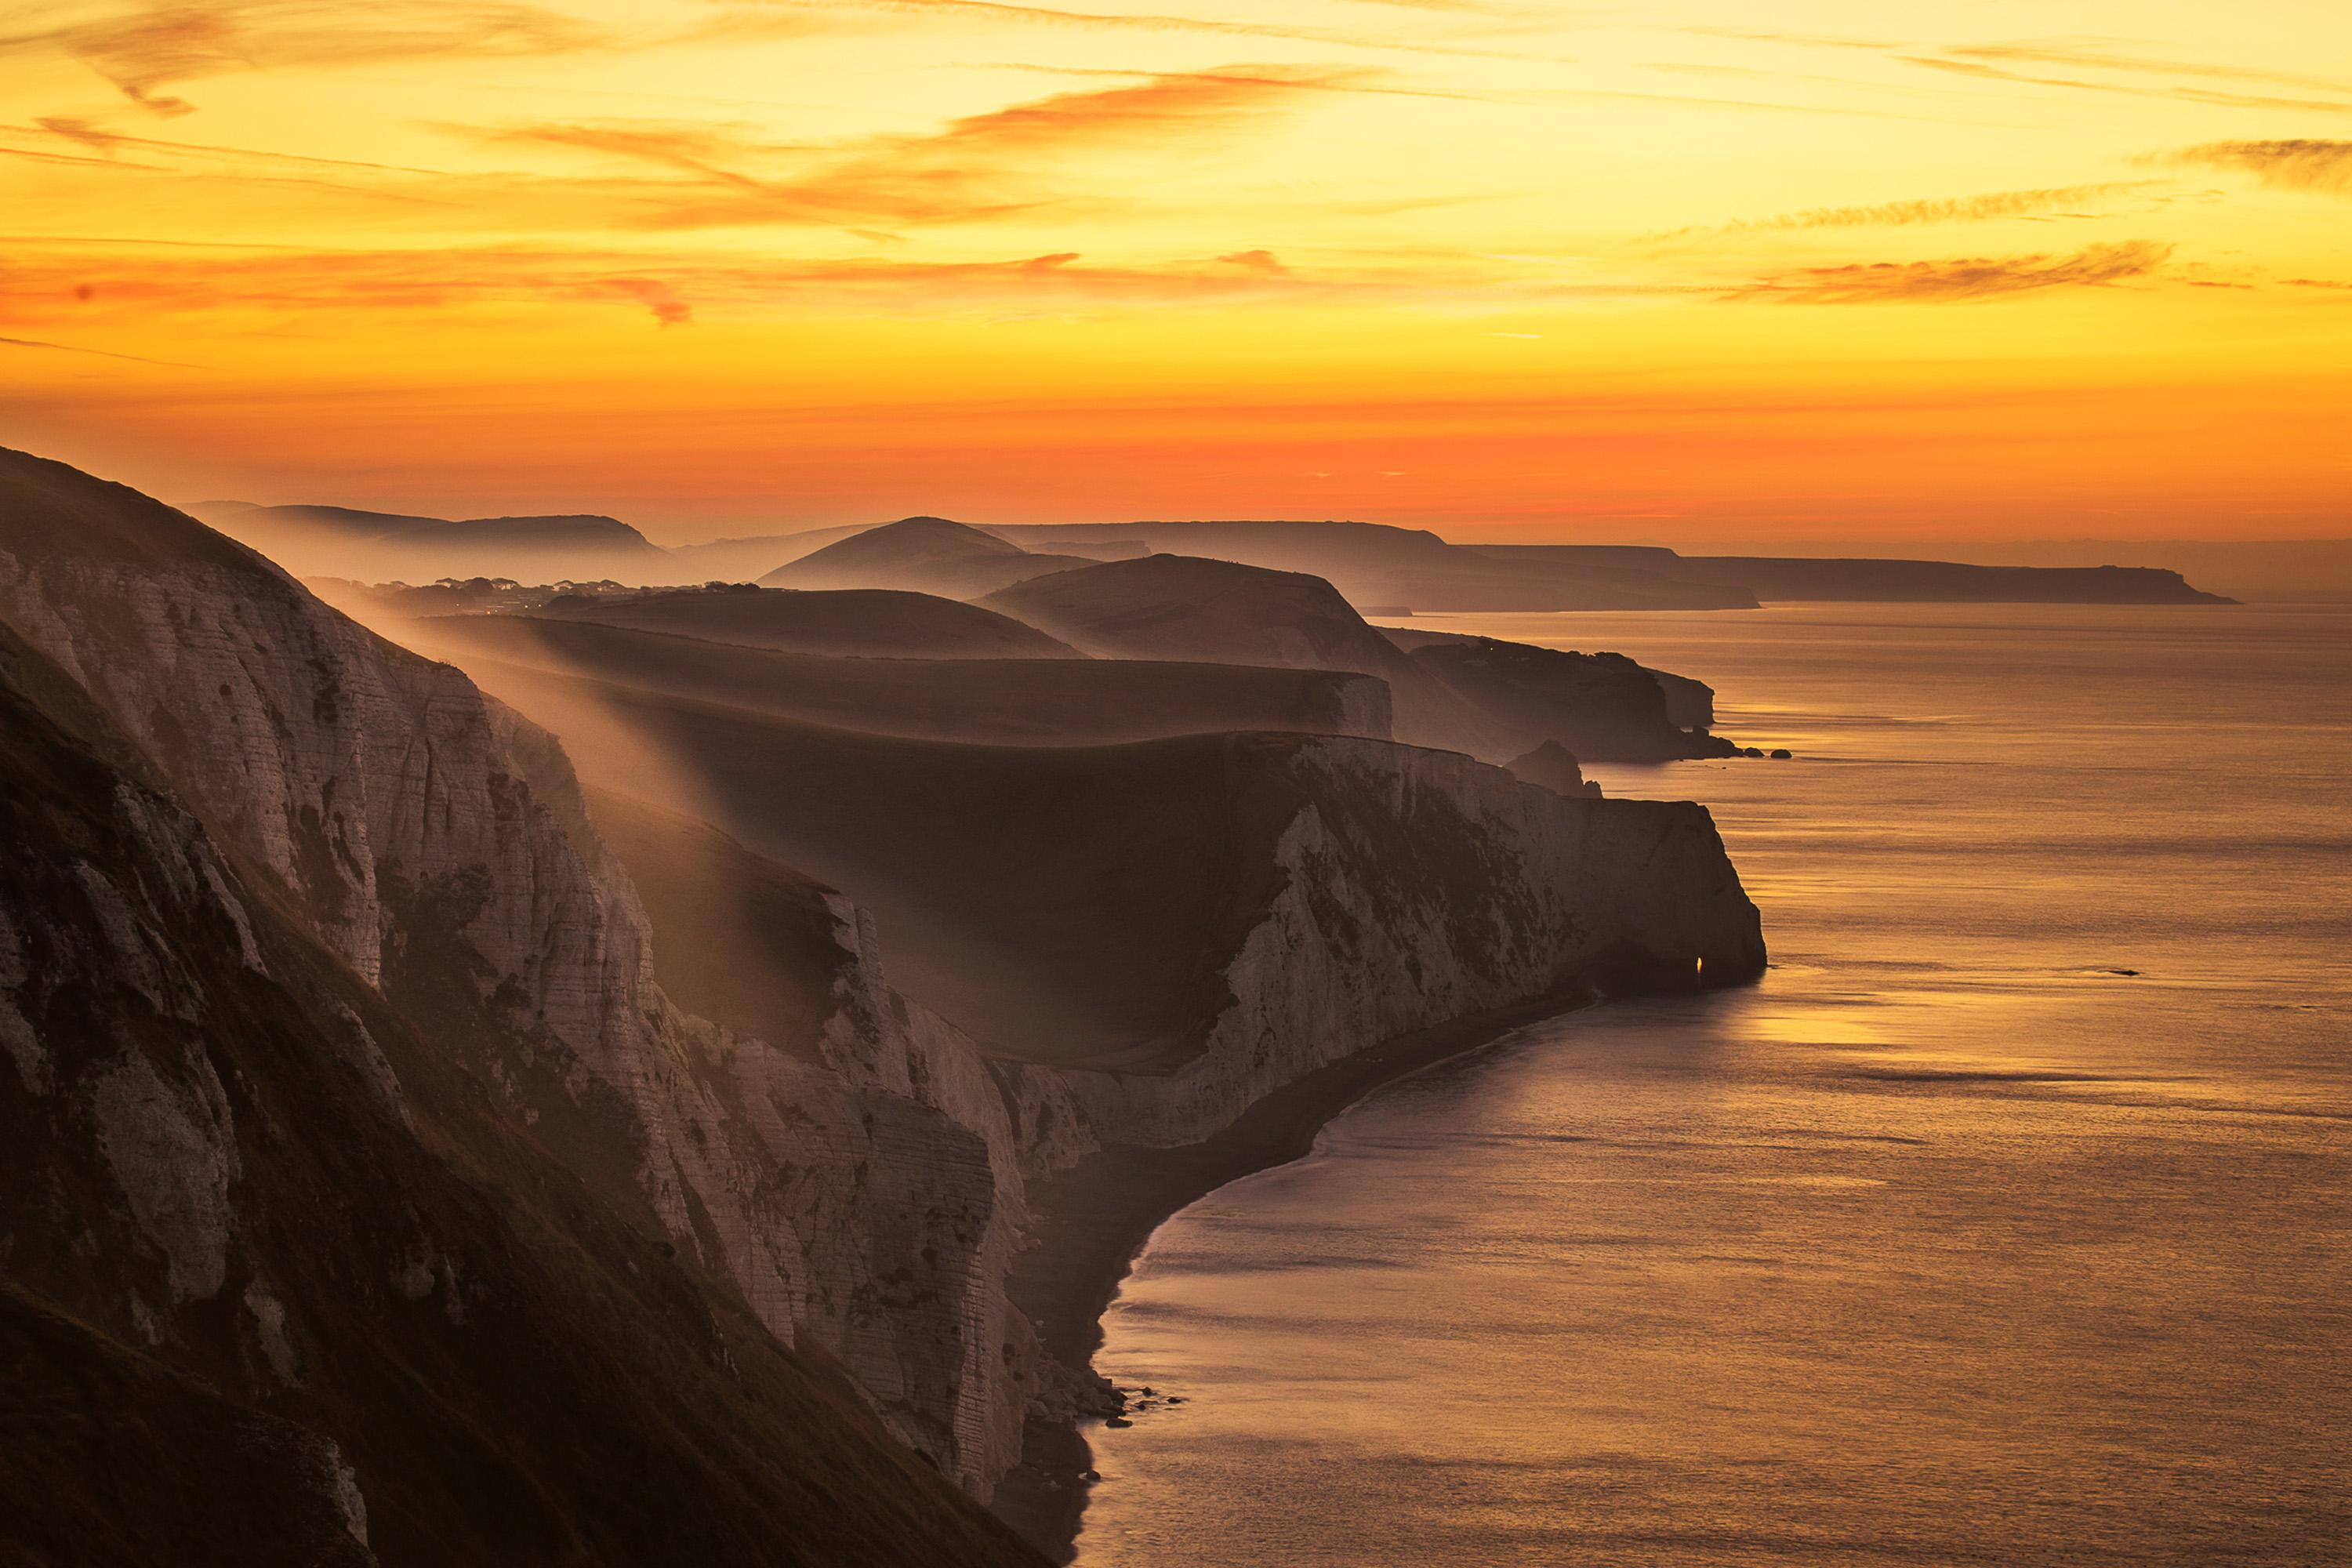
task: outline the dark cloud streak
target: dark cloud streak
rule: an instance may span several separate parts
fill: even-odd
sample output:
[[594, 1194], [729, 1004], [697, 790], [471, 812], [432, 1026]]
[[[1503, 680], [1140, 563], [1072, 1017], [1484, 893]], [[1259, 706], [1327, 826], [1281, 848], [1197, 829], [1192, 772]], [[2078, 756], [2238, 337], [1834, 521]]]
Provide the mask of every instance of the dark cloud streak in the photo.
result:
[[484, 141], [562, 146], [656, 165], [690, 177], [647, 192], [635, 226], [658, 228], [731, 226], [791, 221], [838, 225], [956, 223], [1071, 203], [1075, 198], [1053, 179], [1061, 160], [1107, 151], [1181, 153], [1296, 104], [1303, 94], [1337, 89], [1370, 73], [1236, 66], [1221, 71], [1150, 76], [1118, 86], [1052, 95], [954, 120], [930, 132], [874, 136], [831, 147], [780, 144], [749, 136], [740, 126], [650, 122], [441, 128]]
[[2352, 140], [2297, 139], [2217, 142], [2187, 148], [2170, 155], [2166, 162], [2231, 170], [2251, 174], [2263, 184], [2280, 188], [2324, 194], [2352, 195]]
[[[1020, 21], [1052, 26], [1110, 31], [1218, 35], [1286, 40], [1380, 52], [1559, 64], [1568, 63], [1556, 57], [1448, 43], [1439, 40], [1404, 38], [1162, 14], [1103, 13], [995, 0], [729, 0], [738, 18], [765, 11], [781, 17], [811, 13], [856, 11]], [[1414, 5], [1410, 9], [1450, 10], [1454, 7]]]
[[1860, 264], [1792, 270], [1728, 292], [1727, 299], [1816, 304], [1936, 303], [1981, 300], [2056, 289], [2105, 287], [2151, 275], [2170, 258], [2172, 247], [2151, 240], [2092, 246], [2071, 256], [2054, 258], [2044, 255]]
[[1853, 206], [1813, 208], [1762, 219], [1734, 222], [1709, 232], [1727, 233], [1877, 226], [1903, 226], [2033, 216], [2160, 183], [2153, 181], [2127, 181], [1993, 193], [1954, 198], [1928, 198]]
[[59, 48], [111, 82], [127, 99], [161, 116], [191, 113], [195, 106], [164, 89], [181, 83], [234, 70], [293, 66], [334, 66], [409, 59], [556, 54], [590, 47], [602, 42], [601, 34], [572, 17], [511, 0], [405, 0], [398, 13], [330, 0], [181, 0], [168, 5], [150, 4], [128, 15], [0, 37], [0, 53]]

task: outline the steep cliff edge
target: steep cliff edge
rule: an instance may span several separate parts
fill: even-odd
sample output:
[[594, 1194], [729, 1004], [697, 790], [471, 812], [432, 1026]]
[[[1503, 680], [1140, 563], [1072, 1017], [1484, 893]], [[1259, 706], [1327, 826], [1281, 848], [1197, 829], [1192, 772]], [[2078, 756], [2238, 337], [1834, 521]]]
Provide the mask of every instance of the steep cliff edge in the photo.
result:
[[[877, 913], [901, 989], [973, 1029], [1007, 1112], [1006, 1141], [1030, 1201], [1045, 1194], [1040, 1248], [1023, 1262], [1014, 1296], [1055, 1355], [1040, 1378], [1024, 1468], [999, 1500], [1049, 1548], [1066, 1535], [1084, 1467], [1068, 1420], [1101, 1398], [1085, 1373], [1094, 1315], [1150, 1222], [1258, 1161], [1289, 1157], [1298, 1122], [1329, 1112], [1372, 1072], [1426, 1046], [1456, 1050], [1504, 1020], [1610, 994], [1740, 984], [1765, 963], [1759, 923], [1706, 812], [1696, 805], [1562, 796], [1465, 756], [1371, 740], [1243, 732], [1097, 747], [982, 747], [855, 733], [579, 677], [537, 682], [515, 697], [560, 731], [617, 726], [680, 780], [672, 805], [720, 824], [723, 844], [620, 835], [661, 928], [696, 922], [719, 890], [776, 887], [779, 866], [804, 866]], [[1314, 1079], [1270, 1139], [1234, 1130]], [[709, 954], [718, 986], [749, 960]], [[713, 854], [733, 868], [678, 870]]]
[[1266, 773], [1288, 786], [1265, 846], [1265, 873], [1232, 885], [1239, 895], [1219, 921], [1235, 939], [1214, 964], [1222, 1001], [1200, 1033], [1154, 1072], [1061, 1069], [1052, 1082], [1081, 1107], [1093, 1137], [1105, 1144], [1176, 1145], [1207, 1138], [1272, 1091], [1370, 1044], [1543, 998], [1675, 992], [1747, 983], [1760, 974], [1767, 958], [1758, 911], [1742, 889], [1705, 808], [1688, 804], [1563, 796], [1458, 754], [1346, 738], [1238, 737]]
[[1463, 702], [1477, 706], [1492, 721], [1502, 755], [1514, 756], [1555, 741], [1585, 760], [1646, 763], [1737, 754], [1738, 746], [1707, 731], [1713, 721], [1713, 689], [1688, 678], [1647, 668], [1621, 653], [1589, 654], [1473, 635], [1386, 627], [1384, 636]]
[[[78, 1386], [129, 1389], [184, 1426], [244, 1444], [251, 1414], [285, 1453], [253, 1479], [318, 1542], [402, 1560], [1014, 1561], [1014, 1549], [931, 1471], [980, 1496], [1086, 1391], [1083, 1345], [1041, 1365], [1029, 1298], [1007, 1293], [1024, 1237], [1070, 1233], [1068, 1192], [1228, 1138], [1271, 1103], [1438, 1033], [1612, 992], [1738, 984], [1764, 963], [1756, 914], [1699, 807], [1558, 796], [1465, 756], [1349, 736], [1230, 732], [1098, 746], [994, 746], [855, 734], [665, 692], [565, 676], [515, 695], [558, 734], [616, 725], [641, 734], [679, 786], [659, 801], [582, 788], [555, 734], [330, 610], [258, 558], [146, 498], [37, 459], [0, 453], [0, 628], [21, 639], [9, 688], [110, 775], [58, 798], [117, 800], [127, 779], [170, 825], [83, 871], [44, 848], [0, 894], [0, 1037], [16, 1072], [5, 1115], [46, 1152], [10, 1185], [5, 1342]], [[151, 927], [204, 984], [178, 1029], [123, 1041], [97, 1032], [178, 1005], [142, 965]], [[79, 930], [119, 954], [85, 973], [11, 942], [95, 884]], [[59, 805], [14, 836], [45, 847], [99, 831]], [[1071, 1285], [1080, 1304], [1124, 1256], [1079, 1251]], [[508, 1538], [498, 1484], [467, 1489], [469, 1465], [530, 1494]], [[351, 1235], [306, 1256], [320, 1214], [349, 1214]], [[70, 1061], [42, 1045], [77, 1027], [95, 1043]], [[137, 1460], [89, 1432], [86, 1465]], [[367, 1343], [379, 1308], [415, 1330]], [[74, 1239], [82, 1215], [105, 1216], [93, 1253]]]
[[70, 676], [0, 628], [0, 1556], [32, 1564], [688, 1562], [779, 1564], [1029, 1561], [1000, 1530], [883, 1431], [823, 1352], [789, 1349], [634, 1203], [617, 1201], [520, 1120], [482, 1040], [419, 1026], [320, 942], [269, 876], [209, 834]]
[[[957, 1121], [916, 1085], [908, 1063], [940, 1046], [911, 1037], [891, 1011], [870, 938], [847, 906], [791, 961], [830, 972], [812, 1039], [774, 1042], [730, 1035], [680, 1014], [654, 984], [646, 923], [627, 879], [589, 827], [562, 752], [551, 738], [483, 698], [461, 674], [388, 645], [321, 605], [268, 564], [168, 508], [51, 462], [0, 454], [0, 616], [119, 739], [118, 750], [181, 803], [209, 841], [372, 995], [481, 1083], [508, 1126], [751, 1310], [776, 1342], [840, 1361], [891, 1429], [970, 1490], [983, 1492], [1011, 1458], [1028, 1372], [1027, 1328], [1003, 1308], [1001, 1279], [1021, 1218], [982, 1133]], [[209, 1288], [187, 1296], [191, 1312], [217, 1311]]]

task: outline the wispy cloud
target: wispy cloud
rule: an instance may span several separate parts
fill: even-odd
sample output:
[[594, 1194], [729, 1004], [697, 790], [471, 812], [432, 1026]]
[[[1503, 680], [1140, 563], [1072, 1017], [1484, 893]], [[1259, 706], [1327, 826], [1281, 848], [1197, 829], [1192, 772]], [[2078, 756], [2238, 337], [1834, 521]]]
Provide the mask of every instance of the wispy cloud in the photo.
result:
[[[867, 12], [989, 21], [1014, 21], [1064, 28], [1134, 33], [1189, 33], [1287, 40], [1377, 52], [1484, 59], [1545, 60], [1559, 64], [1559, 57], [1478, 46], [1435, 37], [1412, 37], [1391, 32], [1356, 32], [1170, 14], [1100, 12], [999, 0], [720, 0], [732, 12], [737, 27], [764, 14], [792, 26], [791, 17], [815, 13]], [[1454, 15], [1485, 15], [1479, 6], [1409, 3], [1402, 8]]]
[[[1876, 54], [1916, 67], [1976, 79], [2082, 91], [2170, 100], [2224, 107], [2352, 112], [2352, 83], [2329, 78], [2209, 62], [2155, 58], [2119, 52], [2095, 40], [2029, 40], [1941, 45], [1769, 29], [1689, 27], [1686, 34], [1789, 47]], [[2223, 82], [2326, 96], [2296, 96], [2203, 86], [2198, 83]]]
[[2167, 162], [2226, 169], [2251, 174], [2263, 183], [2280, 188], [2329, 194], [2352, 195], [2352, 140], [2284, 139], [2281, 140], [2217, 142], [2187, 148], [2169, 155]]
[[133, 138], [105, 131], [85, 119], [61, 116], [45, 116], [34, 122], [40, 130], [79, 145], [111, 155], [123, 146], [133, 143]]
[[1288, 297], [1396, 297], [1421, 280], [1302, 279], [1274, 259], [1092, 264], [1076, 250], [961, 262], [902, 260], [889, 258], [718, 259], [704, 255], [481, 247], [447, 249], [132, 257], [57, 248], [21, 255], [12, 264], [8, 317], [24, 323], [89, 320], [135, 323], [207, 314], [449, 310], [476, 305], [625, 303], [667, 327], [694, 321], [700, 308], [763, 311], [807, 306], [820, 297], [830, 310], [1069, 309], [1097, 303], [1246, 302]]
[[1761, 219], [1737, 221], [1712, 231], [1725, 233], [1758, 231], [1914, 226], [2038, 216], [2162, 182], [2128, 181], [2000, 192], [1951, 198], [1927, 198], [1871, 205], [1807, 209]]
[[2108, 286], [2152, 274], [2168, 259], [2174, 247], [2151, 240], [2093, 246], [2067, 257], [2040, 255], [1861, 264], [1790, 270], [1729, 292], [1727, 298], [1807, 303], [1966, 302], [2057, 289]]
[[1158, 74], [1114, 87], [1061, 93], [953, 120], [933, 132], [871, 137], [830, 147], [771, 142], [740, 126], [646, 121], [441, 127], [483, 142], [562, 147], [660, 167], [689, 178], [632, 192], [638, 227], [698, 227], [783, 222], [939, 224], [993, 216], [1079, 199], [1064, 161], [1092, 154], [1140, 153], [1158, 157], [1201, 153], [1267, 116], [1367, 72], [1238, 66], [1215, 72]]
[[511, 0], [405, 0], [398, 8], [340, 4], [335, 0], [178, 0], [143, 5], [128, 15], [0, 36], [0, 52], [58, 48], [103, 76], [135, 103], [165, 116], [189, 113], [194, 106], [165, 89], [226, 71], [258, 68], [340, 66], [405, 59], [552, 54], [587, 47], [600, 40], [598, 32], [572, 17]]
[[2328, 100], [2231, 92], [2178, 83], [2150, 85], [2135, 81], [2105, 81], [2084, 78], [2050, 76], [2016, 68], [1954, 52], [1947, 54], [1916, 54], [1900, 57], [1908, 63], [1949, 73], [2030, 85], [2146, 98], [2157, 98], [2233, 107], [2352, 113], [2352, 100]]
[[1290, 269], [1270, 250], [1261, 248], [1223, 254], [1215, 258], [1218, 262], [1241, 268], [1265, 276], [1275, 277], [1289, 276]]
[[1680, 30], [1690, 35], [1788, 46], [1879, 52], [1894, 50], [1903, 46], [1889, 40], [1802, 33], [1789, 30], [1754, 29], [1717, 26], [1690, 26]]
[[2066, 43], [2024, 42], [1950, 47], [1941, 52], [1958, 58], [1986, 61], [2034, 64], [2142, 75], [2238, 81], [2352, 96], [2352, 81], [2209, 62], [2151, 58]]

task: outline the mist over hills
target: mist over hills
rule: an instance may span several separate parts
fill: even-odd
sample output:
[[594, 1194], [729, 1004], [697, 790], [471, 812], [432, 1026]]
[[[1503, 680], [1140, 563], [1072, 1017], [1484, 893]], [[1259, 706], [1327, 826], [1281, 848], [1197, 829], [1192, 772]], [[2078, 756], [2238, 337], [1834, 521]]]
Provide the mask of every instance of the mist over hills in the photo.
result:
[[415, 627], [414, 645], [459, 662], [493, 661], [583, 675], [678, 696], [754, 709], [781, 717], [906, 737], [1012, 744], [1115, 742], [1234, 729], [1391, 738], [1390, 693], [1379, 679], [1334, 670], [1123, 659], [949, 658], [933, 651], [919, 658], [829, 657], [785, 652], [572, 619], [562, 621], [522, 616], [467, 616], [433, 619]]
[[1556, 570], [1501, 563], [1426, 531], [1347, 521], [1198, 521], [1111, 524], [1006, 526], [994, 531], [1034, 550], [1053, 551], [1078, 542], [1140, 544], [1156, 552], [1206, 557], [1323, 577], [1358, 605], [1383, 605], [1431, 611], [1754, 608], [1758, 599], [1739, 586], [1694, 581], [1646, 567], [1584, 563]]
[[1411, 742], [1485, 754], [1495, 748], [1477, 716], [1452, 701], [1364, 620], [1330, 584], [1318, 577], [1193, 557], [1157, 554], [1038, 576], [991, 595], [982, 603], [1042, 628], [1085, 652], [1114, 658], [1172, 659], [1345, 670], [1381, 679], [1391, 691], [1397, 734]]
[[[1385, 611], [1446, 612], [1752, 608], [1762, 603], [1839, 598], [1897, 602], [2210, 603], [2170, 568], [2057, 564], [2004, 567], [1908, 559], [1687, 555], [1660, 545], [1454, 543], [1430, 531], [1350, 521], [1175, 521], [1088, 524], [967, 524], [929, 516], [661, 549], [616, 519], [591, 516], [450, 521], [328, 507], [210, 502], [196, 510], [299, 574], [428, 582], [446, 576], [498, 575], [530, 581], [611, 579], [647, 586], [739, 580], [810, 588], [893, 587], [973, 599], [1054, 568], [1159, 552], [1208, 558], [1321, 576], [1359, 607]], [[2207, 569], [2226, 569], [2227, 551], [2183, 545]], [[2352, 592], [2352, 557], [2317, 557]], [[2283, 564], [2271, 576], [2287, 582], [2296, 574]]]
[[[367, 634], [241, 546], [134, 492], [21, 454], [0, 452], [0, 695], [10, 735], [0, 796], [0, 1121], [14, 1157], [0, 1169], [6, 1427], [47, 1436], [0, 1449], [0, 1542], [38, 1562], [891, 1562], [1034, 1560], [958, 1489], [988, 1472], [985, 1422], [959, 1425], [963, 1337], [979, 1331], [971, 1363], [1010, 1378], [987, 1280], [1013, 1232], [979, 1136], [887, 1082], [887, 1054], [916, 1047], [878, 1025], [858, 1061], [824, 1045], [860, 1008], [887, 1026], [839, 921], [778, 953], [828, 999], [784, 1046], [728, 1045], [667, 1001], [648, 971], [646, 919], [587, 821], [561, 745], [440, 666]], [[860, 1304], [903, 1245], [945, 1316]], [[931, 1163], [931, 1193], [855, 1195], [843, 1160]], [[797, 1100], [848, 1138], [826, 1146], [742, 1117], [746, 1095]], [[734, 1191], [756, 1172], [769, 1189], [757, 1214]]]
[[[557, 669], [827, 723], [909, 736], [965, 740], [1100, 742], [1246, 728], [1390, 737], [1501, 762], [1553, 741], [1591, 760], [1648, 762], [1732, 754], [1739, 748], [1710, 733], [1713, 692], [1703, 683], [1622, 659], [1371, 626], [1322, 579], [1214, 561], [1157, 554], [1049, 573], [972, 605], [903, 590], [751, 588], [553, 594], [487, 616], [494, 597], [439, 587], [346, 595], [347, 602], [411, 644], [444, 654]], [[1513, 650], [1515, 677], [1497, 683], [1503, 648]], [[1474, 640], [1486, 650], [1473, 658], [1453, 646]]]
[[[1085, 1489], [1073, 1420], [1119, 1407], [1088, 1366], [1091, 1324], [1137, 1237], [1171, 1205], [1290, 1148], [1361, 1087], [1532, 1014], [1600, 998], [1744, 984], [1765, 965], [1761, 923], [1705, 810], [1598, 795], [1580, 762], [1727, 755], [1703, 672], [1367, 620], [1359, 602], [1412, 581], [1423, 595], [1735, 605], [1755, 595], [1672, 552], [1482, 548], [1372, 525], [1252, 523], [1004, 531], [925, 518], [835, 533], [761, 572], [794, 585], [664, 584], [680, 560], [609, 517], [441, 520], [324, 508], [215, 510], [279, 560], [132, 491], [25, 454], [0, 452], [0, 1131], [28, 1155], [0, 1173], [5, 1421], [68, 1436], [0, 1453], [0, 1548], [104, 1562], [181, 1561], [196, 1536], [257, 1562], [1014, 1563], [1065, 1547]], [[2058, 574], [1762, 562], [1737, 568], [1797, 595], [1858, 573], [1865, 588], [2200, 597], [2167, 573]], [[310, 560], [520, 563], [447, 587], [337, 586], [362, 626], [288, 574]], [[123, 1470], [162, 1478], [125, 1504]]]
[[669, 555], [631, 526], [609, 516], [583, 514], [450, 520], [311, 505], [258, 506], [238, 501], [198, 505], [194, 513], [270, 556], [296, 574], [428, 581], [446, 576], [500, 575], [545, 580], [564, 577], [636, 579], [666, 569]]
[[[353, 599], [390, 637], [355, 624], [253, 550], [137, 493], [28, 455], [0, 452], [0, 1234], [6, 1234], [0, 1424], [54, 1438], [0, 1448], [0, 1552], [70, 1562], [1009, 1563], [1039, 1560], [981, 1501], [1058, 1551], [1083, 1491], [1070, 1422], [1118, 1405], [1079, 1334], [1126, 1260], [1125, 1226], [1186, 1194], [1167, 1176], [1258, 1158], [1223, 1135], [1259, 1107], [1318, 1119], [1361, 1085], [1534, 1008], [1747, 982], [1765, 963], [1760, 922], [1702, 808], [1558, 794], [1467, 756], [1385, 740], [1385, 681], [1348, 668], [1091, 658], [992, 609], [897, 591], [553, 594], [524, 614], [412, 620], [396, 592]], [[1412, 661], [1322, 584], [1223, 563], [1132, 561], [1141, 578], [1233, 577], [1249, 593], [1198, 605], [1194, 627], [1255, 637], [1236, 604], [1266, 604], [1277, 642], [1323, 634], [1404, 678]]]
[[1075, 650], [1034, 627], [983, 607], [908, 590], [789, 591], [739, 585], [714, 591], [685, 591], [624, 597], [604, 595], [556, 598], [541, 608], [541, 614], [790, 652], [876, 658], [1054, 658], [1073, 657]]

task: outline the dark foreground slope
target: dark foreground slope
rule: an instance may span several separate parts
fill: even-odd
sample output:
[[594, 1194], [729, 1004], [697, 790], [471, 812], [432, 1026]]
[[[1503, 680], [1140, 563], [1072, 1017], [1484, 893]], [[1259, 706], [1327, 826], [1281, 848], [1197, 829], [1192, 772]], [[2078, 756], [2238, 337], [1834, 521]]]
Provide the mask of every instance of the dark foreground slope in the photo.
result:
[[[923, 1098], [844, 905], [774, 952], [810, 975], [789, 1047], [721, 1035], [673, 1008], [652, 984], [644, 920], [624, 875], [586, 826], [558, 751], [449, 671], [370, 638], [241, 549], [136, 494], [12, 453], [0, 469], [0, 1230], [8, 1237], [0, 1319], [0, 1556], [39, 1563], [1016, 1563], [1025, 1554], [940, 1472], [984, 1489], [1017, 1438], [1024, 1342], [996, 1303], [1013, 1224], [985, 1141]], [[794, 1106], [788, 1124], [745, 1117], [752, 1104]]]
[[1077, 656], [1069, 647], [1018, 620], [982, 607], [919, 593], [879, 590], [797, 591], [737, 585], [709, 590], [681, 590], [640, 595], [564, 598], [551, 601], [539, 614], [800, 653], [866, 658], [1067, 658]]
[[0, 1187], [0, 1226], [11, 1238], [0, 1323], [0, 1538], [13, 1561], [61, 1563], [599, 1562], [872, 1563], [1024, 1560], [931, 1471], [882, 1434], [840, 1374], [794, 1354], [677, 1254], [637, 1205], [614, 1203], [510, 1124], [490, 1088], [438, 1037], [428, 1039], [243, 879], [191, 816], [104, 759], [120, 739], [73, 733], [26, 694], [31, 687], [93, 729], [63, 675], [9, 637], [0, 647], [0, 1026], [13, 1058], [0, 1101], [11, 1175]]
[[411, 645], [439, 657], [484, 658], [575, 672], [679, 696], [754, 708], [810, 722], [909, 737], [1014, 744], [1104, 743], [1219, 731], [1255, 730], [1389, 737], [1389, 695], [1381, 681], [1349, 673], [1213, 664], [1095, 659], [851, 658], [793, 654], [581, 622], [501, 615], [436, 618], [415, 626]]

